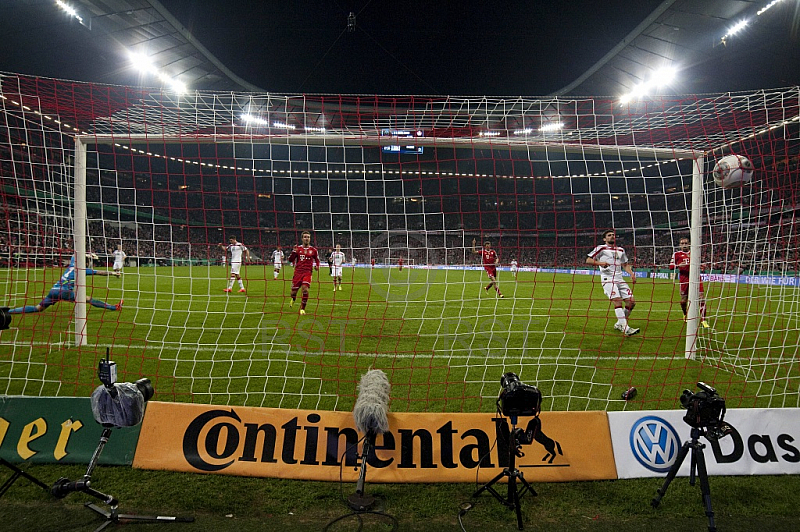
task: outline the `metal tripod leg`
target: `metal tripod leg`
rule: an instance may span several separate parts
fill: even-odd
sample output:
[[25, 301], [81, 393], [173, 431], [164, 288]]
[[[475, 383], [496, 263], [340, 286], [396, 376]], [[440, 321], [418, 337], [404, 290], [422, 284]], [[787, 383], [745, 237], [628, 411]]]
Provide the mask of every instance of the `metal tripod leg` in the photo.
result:
[[710, 486], [708, 478], [705, 460], [702, 449], [693, 450], [693, 458], [696, 458], [696, 463], [699, 480], [700, 480], [701, 492], [708, 520], [708, 528], [709, 532], [716, 532], [716, 528], [715, 524], [710, 492]]
[[194, 522], [194, 517], [153, 516], [130, 514], [120, 514], [116, 506], [110, 508], [110, 510], [106, 510], [99, 506], [93, 503], [86, 503], [85, 507], [104, 517], [106, 521], [97, 528], [94, 532], [99, 532], [112, 525], [128, 522], [172, 523], [177, 522], [183, 522], [187, 523]]
[[691, 446], [691, 442], [687, 441], [682, 446], [674, 462], [669, 471], [661, 488], [657, 490], [657, 494], [650, 503], [653, 508], [657, 508], [662, 498], [665, 494], [670, 484], [677, 474]]
[[690, 485], [694, 486], [696, 476], [699, 477], [702, 497], [705, 509], [705, 513], [708, 519], [708, 528], [709, 532], [716, 532], [716, 528], [712, 506], [709, 483], [705, 459], [703, 452], [705, 445], [700, 443], [698, 440], [700, 434], [693, 431], [692, 440], [685, 442], [677, 455], [675, 463], [671, 467], [663, 484], [651, 502], [653, 509], [658, 507], [670, 484], [678, 472], [689, 450], [691, 450], [690, 467]]
[[47, 491], [51, 488], [38, 479], [2, 458], [0, 458], [0, 465], [5, 467], [12, 471], [12, 476], [6, 480], [0, 488], [0, 498], [4, 494], [19, 477], [23, 477]]

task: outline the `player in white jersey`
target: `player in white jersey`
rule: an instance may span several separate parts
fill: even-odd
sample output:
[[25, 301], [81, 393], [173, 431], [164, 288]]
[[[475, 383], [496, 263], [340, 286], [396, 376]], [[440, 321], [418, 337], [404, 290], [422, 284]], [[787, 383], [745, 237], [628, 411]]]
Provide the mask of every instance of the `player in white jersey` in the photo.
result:
[[218, 245], [225, 250], [231, 254], [230, 267], [230, 276], [228, 285], [224, 292], [231, 292], [234, 282], [238, 281], [240, 287], [239, 292], [242, 293], [246, 292], [240, 273], [243, 256], [246, 260], [250, 261], [250, 254], [248, 248], [237, 241], [232, 235], [229, 239], [229, 245], [225, 247], [222, 243]]
[[510, 263], [510, 270], [512, 274], [515, 279], [517, 278], [518, 267], [518, 263], [516, 259], [512, 259]]
[[112, 269], [115, 272], [121, 272], [124, 266], [124, 262], [127, 256], [122, 249], [121, 243], [117, 248], [112, 254], [114, 258]]
[[336, 291], [338, 286], [338, 290], [342, 290], [342, 271], [345, 260], [345, 255], [341, 250], [341, 245], [337, 243], [335, 251], [331, 253], [329, 260], [331, 264], [331, 275], [333, 278], [333, 290]]
[[282, 250], [278, 247], [272, 253], [272, 257], [274, 269], [274, 279], [277, 279], [280, 273], [284, 259], [284, 254]]
[[627, 336], [633, 336], [641, 331], [637, 328], [631, 328], [628, 324], [627, 319], [635, 306], [635, 302], [632, 291], [628, 285], [623, 279], [623, 272], [630, 274], [631, 284], [635, 285], [636, 277], [625, 251], [622, 247], [616, 246], [615, 230], [609, 230], [603, 233], [604, 244], [599, 245], [590, 252], [585, 263], [599, 267], [604, 292], [614, 305], [617, 322], [613, 327]]

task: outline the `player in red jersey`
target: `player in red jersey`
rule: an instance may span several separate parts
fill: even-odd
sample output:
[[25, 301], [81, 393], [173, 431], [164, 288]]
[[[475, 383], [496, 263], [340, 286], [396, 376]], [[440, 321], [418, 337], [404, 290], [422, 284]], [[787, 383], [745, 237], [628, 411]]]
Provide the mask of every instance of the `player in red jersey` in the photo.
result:
[[[689, 304], [688, 300], [689, 294], [690, 249], [690, 241], [688, 237], [684, 237], [679, 240], [679, 245], [680, 249], [674, 253], [669, 264], [669, 268], [673, 270], [677, 268], [679, 276], [680, 288], [680, 303], [684, 316], [684, 320], [687, 317]], [[700, 311], [701, 325], [705, 328], [711, 327], [706, 320], [706, 308], [705, 304], [703, 283], [700, 281], [699, 288]]]
[[398, 265], [399, 271], [402, 271], [403, 267], [404, 261], [402, 257], [401, 256], [398, 260]]
[[474, 253], [481, 255], [483, 266], [491, 282], [484, 288], [487, 291], [494, 286], [495, 289], [500, 298], [504, 298], [504, 295], [500, 291], [497, 279], [497, 266], [499, 263], [499, 257], [496, 252], [492, 249], [491, 242], [485, 241], [483, 250], [476, 247], [476, 239], [473, 239], [472, 245]]
[[308, 299], [309, 289], [312, 278], [312, 270], [319, 271], [320, 264], [317, 249], [310, 245], [311, 235], [307, 230], [302, 233], [302, 245], [295, 246], [288, 258], [288, 262], [294, 265], [295, 268], [292, 282], [290, 307], [292, 307], [296, 299], [297, 292], [302, 288], [302, 298], [301, 307], [299, 313], [304, 316]]

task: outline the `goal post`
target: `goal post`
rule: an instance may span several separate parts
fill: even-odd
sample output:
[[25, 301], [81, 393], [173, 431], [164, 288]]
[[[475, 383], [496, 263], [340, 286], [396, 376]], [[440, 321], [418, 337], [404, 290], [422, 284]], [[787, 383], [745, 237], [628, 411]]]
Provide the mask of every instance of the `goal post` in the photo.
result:
[[700, 286], [700, 267], [702, 260], [702, 215], [704, 191], [703, 177], [704, 173], [704, 157], [700, 156], [693, 159], [692, 174], [691, 206], [690, 242], [691, 246], [689, 280], [689, 304], [687, 310], [685, 359], [695, 359], [697, 340], [697, 333], [700, 322], [700, 304], [690, 304], [699, 302]]
[[74, 346], [83, 346], [87, 344], [86, 292], [86, 245], [87, 237], [86, 230], [87, 226], [86, 193], [87, 146], [78, 135], [75, 139], [74, 189], [73, 203], [74, 207], [73, 236], [75, 251], [75, 305]]

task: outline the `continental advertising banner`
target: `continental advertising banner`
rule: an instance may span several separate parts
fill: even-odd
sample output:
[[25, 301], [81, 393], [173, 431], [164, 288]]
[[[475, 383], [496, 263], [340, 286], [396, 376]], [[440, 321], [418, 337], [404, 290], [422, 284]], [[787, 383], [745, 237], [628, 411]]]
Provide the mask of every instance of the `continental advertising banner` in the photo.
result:
[[[139, 468], [265, 477], [339, 481], [341, 470], [344, 479], [355, 480], [359, 437], [350, 412], [339, 412], [165, 403], [151, 401], [148, 405], [133, 466]], [[376, 438], [376, 453], [368, 462], [368, 480], [378, 482], [477, 482], [487, 482], [509, 465], [510, 458], [508, 440], [496, 438], [498, 418], [501, 429], [509, 429], [508, 419], [491, 414], [407, 413], [389, 413], [390, 431]], [[606, 412], [546, 412], [541, 414], [541, 430], [532, 443], [521, 446], [515, 466], [532, 482], [614, 479], [616, 475]], [[519, 418], [519, 428], [524, 430], [531, 418]]]
[[[729, 409], [723, 420], [735, 428], [732, 433], [719, 439], [699, 437], [700, 443], [705, 444], [704, 455], [709, 475], [800, 474], [800, 409], [793, 408], [775, 409]], [[631, 478], [665, 476], [675, 462], [678, 452], [687, 441], [691, 441], [691, 427], [683, 421], [686, 410], [666, 411], [612, 412], [608, 413], [615, 458], [619, 478]], [[691, 451], [677, 473], [681, 476], [689, 476]]]
[[[47, 397], [38, 398], [28, 397], [0, 397], [0, 456], [13, 464], [25, 461], [45, 463], [71, 463], [88, 464], [99, 442], [103, 428], [94, 421], [89, 398]], [[115, 429], [100, 458], [100, 464], [117, 465], [131, 465], [134, 456], [140, 426]]]

